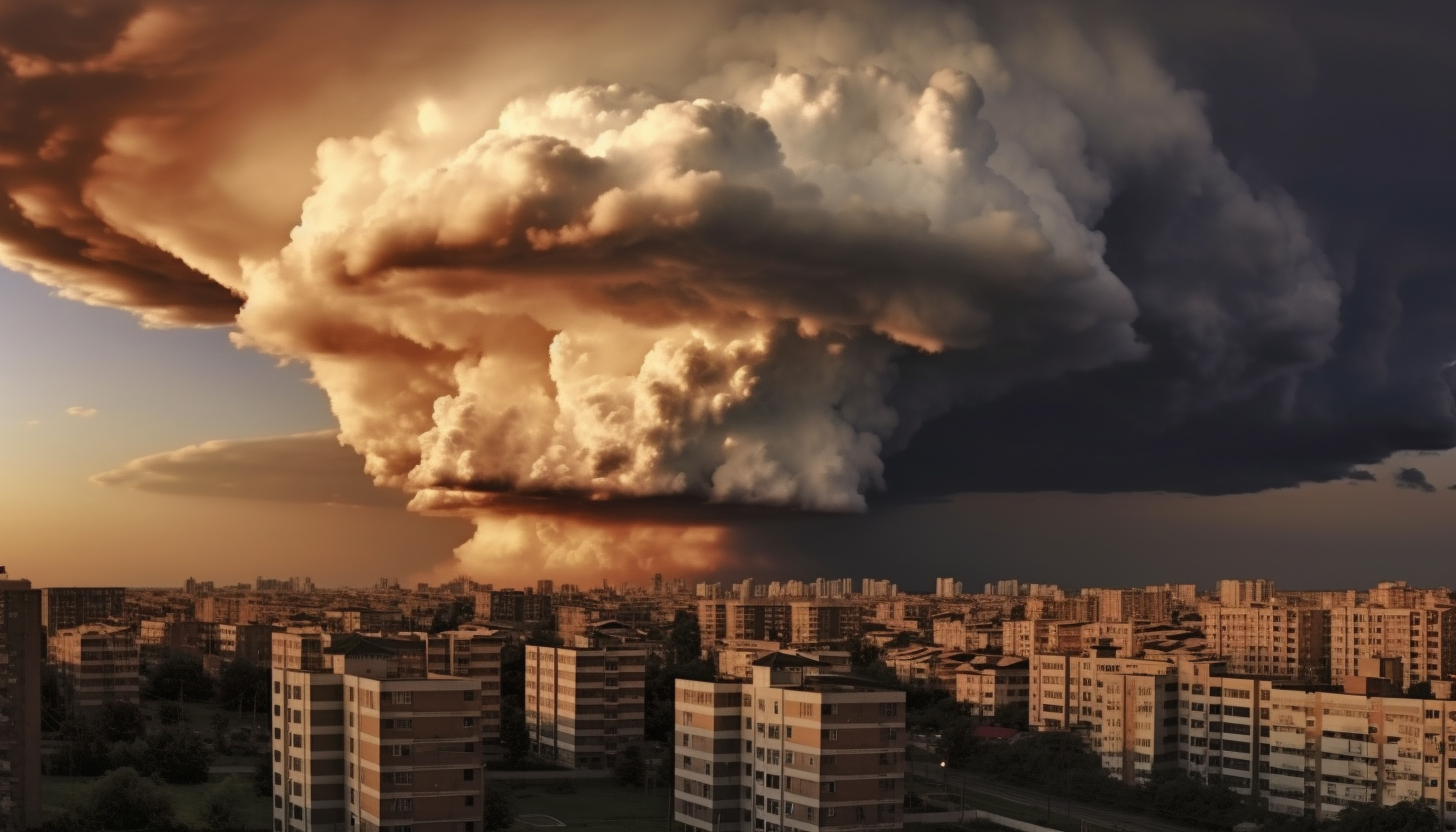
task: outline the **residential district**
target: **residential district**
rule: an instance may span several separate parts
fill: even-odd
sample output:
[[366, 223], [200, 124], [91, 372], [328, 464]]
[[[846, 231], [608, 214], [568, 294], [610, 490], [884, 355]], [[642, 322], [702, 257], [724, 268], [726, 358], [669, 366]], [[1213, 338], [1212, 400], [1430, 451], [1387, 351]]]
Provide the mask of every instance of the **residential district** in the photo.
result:
[[[1064, 760], [1085, 760], [1106, 788], [1144, 788], [1171, 776], [1217, 792], [1260, 818], [1329, 821], [1352, 808], [1414, 806], [1445, 829], [1456, 828], [1456, 611], [1451, 590], [1387, 582], [1365, 590], [1285, 590], [1266, 580], [1225, 580], [1203, 592], [1192, 584], [1070, 590], [1007, 579], [971, 591], [952, 578], [936, 579], [933, 593], [911, 594], [879, 579], [689, 584], [656, 576], [649, 585], [495, 587], [462, 577], [447, 584], [327, 589], [294, 577], [225, 587], [189, 579], [179, 588], [33, 587], [0, 571], [0, 812], [10, 831], [81, 822], [43, 793], [76, 782], [205, 782], [223, 759], [249, 760], [262, 820], [231, 824], [280, 832], [452, 832], [559, 825], [569, 790], [611, 775], [611, 788], [663, 794], [657, 819], [615, 828], [771, 832], [900, 828], [948, 808], [967, 812], [967, 796], [1006, 776], [1018, 747], [1066, 748]], [[554, 771], [576, 776], [535, 815], [503, 801], [492, 782]], [[211, 723], [197, 726], [186, 713], [211, 707]], [[1067, 784], [1057, 813], [1076, 815]], [[228, 807], [215, 799], [204, 808], [216, 820]], [[1046, 773], [1046, 819], [1056, 806]]]

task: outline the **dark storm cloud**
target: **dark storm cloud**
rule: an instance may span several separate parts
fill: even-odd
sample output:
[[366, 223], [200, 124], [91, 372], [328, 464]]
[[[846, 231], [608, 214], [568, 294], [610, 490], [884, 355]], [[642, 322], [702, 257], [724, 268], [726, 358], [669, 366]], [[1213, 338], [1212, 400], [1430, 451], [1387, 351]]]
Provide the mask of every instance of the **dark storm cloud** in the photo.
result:
[[1411, 467], [1402, 467], [1396, 471], [1393, 478], [1396, 487], [1406, 489], [1417, 490], [1428, 493], [1436, 491], [1435, 486], [1430, 483], [1424, 472], [1419, 469]]
[[[1247, 384], [1230, 395], [1209, 398], [1219, 387], [1148, 295], [1169, 270], [1176, 286], [1186, 281], [1238, 286], [1243, 246], [1234, 241], [1208, 262], [1165, 210], [1178, 196], [1156, 180], [1127, 180], [1097, 226], [1108, 236], [1108, 263], [1131, 288], [1143, 313], [1135, 327], [1150, 349], [1148, 361], [1065, 376], [1021, 388], [988, 405], [958, 410], [930, 425], [886, 469], [890, 495], [931, 495], [964, 490], [1166, 490], [1208, 494], [1255, 491], [1343, 477], [1352, 465], [1374, 463], [1399, 450], [1441, 450], [1456, 444], [1453, 361], [1456, 351], [1456, 171], [1448, 152], [1456, 143], [1456, 99], [1443, 93], [1456, 71], [1447, 33], [1456, 30], [1456, 7], [1442, 3], [1417, 3], [1398, 16], [1364, 3], [1284, 4], [1125, 3], [1080, 10], [1090, 27], [1111, 17], [1151, 39], [1160, 58], [1181, 83], [1204, 92], [1215, 141], [1255, 187], [1282, 187], [1312, 219], [1317, 242], [1333, 264], [1341, 286], [1339, 332], [1327, 358], [1294, 372], [1260, 378], [1260, 370], [1286, 363], [1297, 344], [1266, 339], [1246, 342], [1236, 357]], [[1022, 5], [990, 9], [1000, 25], [1015, 27], [1028, 11]], [[1254, 318], [1267, 309], [1240, 307]]]
[[1345, 480], [1368, 482], [1374, 482], [1378, 479], [1373, 472], [1361, 469], [1353, 469], [1345, 475]]

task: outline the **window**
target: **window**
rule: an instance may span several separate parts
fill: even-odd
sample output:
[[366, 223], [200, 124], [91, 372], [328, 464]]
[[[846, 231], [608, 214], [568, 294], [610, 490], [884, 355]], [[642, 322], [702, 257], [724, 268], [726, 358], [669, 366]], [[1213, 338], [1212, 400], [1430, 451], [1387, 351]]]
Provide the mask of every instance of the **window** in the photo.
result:
[[290, 757], [290, 766], [293, 771], [302, 772], [303, 768], [302, 763], [302, 759], [297, 757]]
[[291, 793], [295, 796], [303, 797], [303, 788], [302, 783], [294, 781], [291, 785]]
[[303, 748], [303, 739], [302, 735], [294, 733], [291, 738], [292, 740], [292, 746], [295, 748]]
[[831, 781], [826, 781], [821, 784], [821, 790], [823, 793], [830, 794], [835, 793], [835, 782]]
[[394, 691], [390, 693], [390, 703], [397, 705], [405, 705], [412, 704], [412, 691]]
[[891, 703], [880, 703], [879, 710], [881, 716], [890, 717], [898, 716], [898, 703], [889, 702]]
[[475, 769], [464, 769], [462, 772], [463, 780], [468, 781], [473, 781], [475, 778]]
[[274, 717], [281, 717], [282, 713], [281, 706], [277, 705], [274, 705], [273, 712]]
[[473, 795], [466, 795], [465, 798], [465, 807], [474, 806], [474, 801], [475, 799]]
[[792, 739], [792, 732], [793, 726], [785, 726], [785, 739]]
[[475, 691], [468, 690], [463, 692], [463, 697], [464, 701], [475, 701]]
[[291, 721], [294, 723], [300, 723], [303, 721], [302, 716], [302, 710], [293, 710], [291, 713]]
[[838, 733], [837, 729], [823, 729], [822, 733], [824, 739], [833, 740], [838, 740]]
[[281, 683], [276, 680], [273, 684], [274, 695], [281, 693]]
[[824, 703], [821, 708], [821, 715], [838, 715], [839, 711], [839, 707], [838, 704]]
[[413, 810], [413, 798], [396, 797], [390, 801], [390, 807], [392, 811], [399, 812], [409, 812]]
[[464, 727], [475, 727], [475, 717], [463, 717], [463, 723]]
[[413, 783], [413, 772], [409, 771], [394, 772], [392, 776], [392, 780], [395, 785], [409, 785]]
[[391, 756], [398, 757], [406, 757], [411, 756], [411, 747], [408, 745], [397, 744], [391, 746]]
[[275, 740], [282, 740], [282, 733], [280, 728], [275, 727], [273, 730]]

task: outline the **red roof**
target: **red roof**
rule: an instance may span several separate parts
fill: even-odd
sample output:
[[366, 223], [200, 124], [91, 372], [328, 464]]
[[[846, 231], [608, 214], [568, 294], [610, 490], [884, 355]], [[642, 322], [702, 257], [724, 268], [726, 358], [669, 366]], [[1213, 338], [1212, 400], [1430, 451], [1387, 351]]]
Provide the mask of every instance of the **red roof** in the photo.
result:
[[1015, 729], [988, 725], [982, 725], [973, 730], [972, 735], [974, 738], [987, 740], [1008, 740], [1018, 735], [1020, 732]]

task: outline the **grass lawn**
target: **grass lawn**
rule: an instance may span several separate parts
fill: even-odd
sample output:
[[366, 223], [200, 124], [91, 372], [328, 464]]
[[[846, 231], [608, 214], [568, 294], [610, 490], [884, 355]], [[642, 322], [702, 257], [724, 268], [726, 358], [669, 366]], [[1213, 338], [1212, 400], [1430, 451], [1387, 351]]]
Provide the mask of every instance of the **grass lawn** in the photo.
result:
[[[608, 780], [569, 781], [575, 788], [574, 793], [561, 794], [550, 791], [554, 781], [519, 781], [512, 783], [517, 815], [540, 814], [548, 815], [566, 824], [565, 829], [581, 832], [655, 832], [668, 829], [669, 790], [663, 786], [645, 792], [641, 789], [628, 789]], [[536, 828], [518, 821], [512, 830], [528, 830]]]
[[[42, 808], [45, 820], [55, 817], [75, 806], [86, 789], [99, 778], [42, 776], [41, 781]], [[171, 798], [179, 820], [190, 825], [201, 826], [201, 810], [206, 796], [212, 785], [224, 778], [214, 778], [209, 784], [185, 785], [164, 785], [163, 788]], [[271, 830], [271, 811], [268, 798], [253, 795], [250, 782], [244, 816], [247, 830]]]

